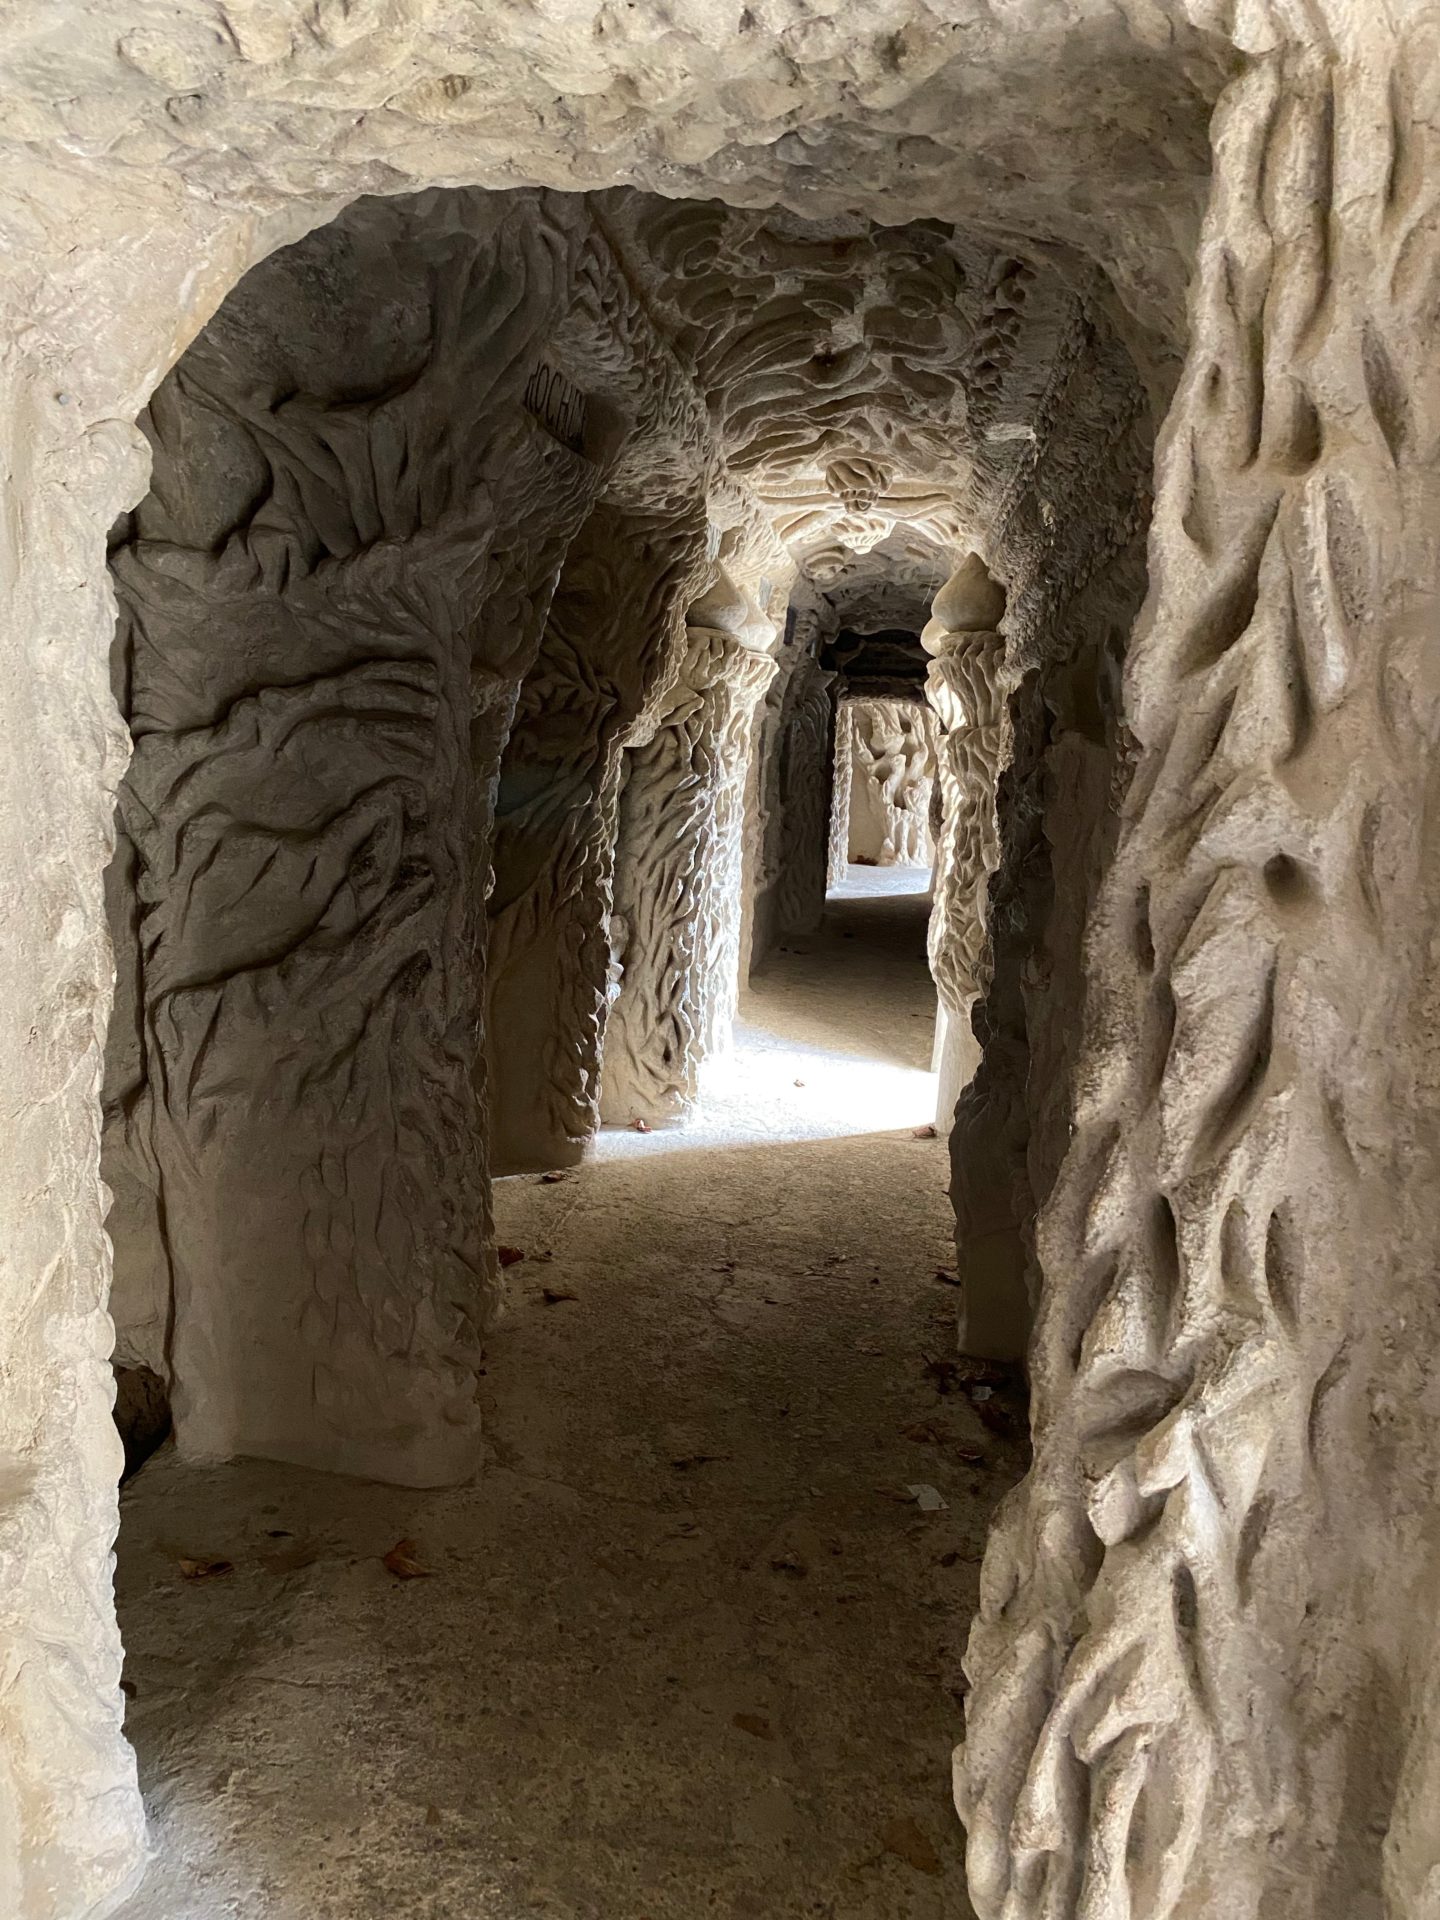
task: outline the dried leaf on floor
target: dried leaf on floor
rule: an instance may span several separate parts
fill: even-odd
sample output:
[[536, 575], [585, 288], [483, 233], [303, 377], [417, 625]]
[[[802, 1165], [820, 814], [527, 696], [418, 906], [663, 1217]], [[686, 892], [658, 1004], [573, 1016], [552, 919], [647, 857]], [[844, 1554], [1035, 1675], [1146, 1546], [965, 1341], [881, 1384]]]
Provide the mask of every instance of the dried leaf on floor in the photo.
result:
[[932, 1139], [937, 1138], [937, 1127], [933, 1124], [926, 1124], [912, 1129], [912, 1137], [918, 1140], [923, 1139]]
[[953, 1450], [957, 1459], [966, 1464], [975, 1465], [984, 1464], [986, 1457], [982, 1449], [973, 1446], [963, 1445], [956, 1445]]
[[641, 1118], [637, 1118], [632, 1124], [632, 1128], [635, 1132], [649, 1134], [652, 1130], [650, 1124], [645, 1120]]
[[740, 1712], [734, 1715], [732, 1724], [738, 1729], [760, 1739], [773, 1740], [774, 1734], [769, 1721], [764, 1715]]
[[442, 1823], [442, 1816], [439, 1809], [433, 1805], [427, 1805], [425, 1812], [425, 1825], [429, 1827], [439, 1827]]
[[930, 1875], [939, 1875], [942, 1871], [942, 1863], [934, 1846], [915, 1820], [908, 1816], [897, 1816], [886, 1824], [881, 1836], [883, 1850], [903, 1860], [918, 1871]]
[[684, 1471], [711, 1463], [728, 1461], [732, 1456], [721, 1454], [698, 1452], [693, 1454], [671, 1458], [670, 1464], [676, 1471]]
[[404, 1537], [383, 1556], [383, 1564], [396, 1579], [407, 1580], [432, 1576], [433, 1571], [417, 1558], [418, 1550], [417, 1541]]
[[233, 1561], [222, 1557], [189, 1557], [181, 1556], [178, 1563], [182, 1577], [187, 1580], [196, 1581], [225, 1576], [234, 1571]]
[[556, 1170], [545, 1171], [539, 1177], [538, 1184], [554, 1184], [563, 1182], [570, 1178], [570, 1173], [566, 1170]]
[[944, 1435], [938, 1427], [930, 1422], [920, 1422], [903, 1429], [902, 1437], [917, 1444], [942, 1445], [944, 1441]]
[[564, 1302], [578, 1300], [579, 1296], [571, 1291], [560, 1289], [547, 1288], [543, 1289], [542, 1297], [545, 1305], [552, 1305]]
[[506, 1245], [499, 1245], [497, 1249], [497, 1257], [500, 1267], [505, 1268], [525, 1260], [525, 1253], [523, 1249]]
[[772, 1571], [794, 1577], [806, 1577], [809, 1568], [798, 1555], [791, 1551], [787, 1551], [777, 1556], [771, 1558], [770, 1565]]

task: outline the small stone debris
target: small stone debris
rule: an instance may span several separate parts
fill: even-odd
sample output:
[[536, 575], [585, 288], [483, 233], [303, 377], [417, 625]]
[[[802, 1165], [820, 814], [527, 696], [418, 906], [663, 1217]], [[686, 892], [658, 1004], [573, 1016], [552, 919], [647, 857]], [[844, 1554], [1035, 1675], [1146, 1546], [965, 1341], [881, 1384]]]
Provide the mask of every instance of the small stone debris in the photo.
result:
[[912, 1138], [919, 1140], [932, 1139], [937, 1138], [937, 1130], [934, 1124], [926, 1124], [912, 1129]]
[[632, 1122], [632, 1129], [638, 1133], [647, 1134], [652, 1131], [650, 1124], [642, 1118], [638, 1118]]
[[539, 1175], [538, 1184], [557, 1184], [568, 1180], [571, 1176], [567, 1170], [549, 1170]]
[[795, 1552], [787, 1551], [770, 1559], [771, 1570], [794, 1578], [804, 1578], [808, 1573], [808, 1566]]
[[923, 1512], [937, 1512], [948, 1509], [948, 1504], [937, 1488], [928, 1483], [914, 1483], [908, 1485], [906, 1490]]
[[578, 1301], [579, 1296], [572, 1291], [547, 1287], [543, 1289], [542, 1296], [545, 1305], [550, 1306], [566, 1302]]
[[693, 1454], [671, 1458], [670, 1464], [673, 1469], [679, 1471], [687, 1471], [697, 1467], [709, 1464], [727, 1461], [732, 1457], [726, 1454], [698, 1452]]
[[957, 1273], [949, 1269], [937, 1267], [934, 1271], [934, 1280], [943, 1285], [959, 1288], [962, 1284]]
[[796, 1088], [803, 1088], [806, 1084], [805, 1080], [801, 1078], [796, 1078], [793, 1083]]
[[526, 1258], [524, 1249], [506, 1245], [499, 1245], [496, 1250], [498, 1262], [502, 1269], [521, 1262]]

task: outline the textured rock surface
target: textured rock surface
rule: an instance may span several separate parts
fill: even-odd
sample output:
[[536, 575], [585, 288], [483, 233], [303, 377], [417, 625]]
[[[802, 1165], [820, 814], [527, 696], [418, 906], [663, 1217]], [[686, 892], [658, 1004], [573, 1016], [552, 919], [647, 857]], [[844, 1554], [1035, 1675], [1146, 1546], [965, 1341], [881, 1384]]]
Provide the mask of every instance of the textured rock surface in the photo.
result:
[[[1436, 726], [1421, 654], [1433, 598], [1435, 53], [1418, 4], [1052, 0], [934, 12], [913, 0], [848, 11], [670, 9], [507, 8], [69, 0], [10, 11], [0, 32], [0, 396], [6, 453], [0, 870], [13, 901], [0, 951], [0, 1041], [11, 1113], [0, 1256], [0, 1899], [23, 1920], [98, 1913], [141, 1867], [141, 1814], [121, 1725], [107, 1575], [120, 1453], [109, 1418], [98, 1094], [110, 977], [101, 883], [125, 745], [105, 680], [114, 611], [103, 538], [147, 487], [138, 413], [244, 271], [357, 197], [449, 185], [641, 188], [804, 214], [635, 206], [606, 217], [633, 301], [714, 374], [689, 436], [688, 527], [706, 552], [705, 442], [741, 470], [847, 619], [911, 617], [973, 545], [1009, 591], [1002, 684], [1022, 758], [998, 787], [1001, 854], [989, 914], [994, 970], [955, 1195], [1007, 1192], [1024, 1296], [1036, 1292], [1036, 1471], [992, 1549], [960, 1797], [971, 1826], [971, 1896], [984, 1920], [1388, 1913], [1423, 1920], [1434, 1897], [1433, 1214], [1428, 765]], [[1065, 796], [1115, 793], [1116, 714], [1096, 711], [1145, 506], [1128, 450], [1170, 388], [1186, 367], [1162, 451], [1150, 594], [1125, 697], [1137, 758], [1118, 849], [1104, 819], [1069, 832]], [[159, 1338], [154, 1167], [130, 1173], [116, 1232], [140, 1254], [134, 1358]], [[180, 1186], [228, 1143], [200, 1138], [185, 1086], [154, 1103], [150, 1057], [128, 1152], [158, 1125]], [[484, 815], [509, 694], [448, 755], [474, 789], [431, 836], [455, 847]], [[491, 604], [535, 643], [560, 551], [519, 566], [497, 549]], [[1083, 886], [1110, 867], [1089, 947], [1086, 1041], [1073, 1045]], [[457, 1325], [389, 1345], [385, 1371], [446, 1369]], [[126, 988], [128, 1089], [162, 1010], [137, 976]], [[138, 757], [132, 794], [187, 749], [182, 700]], [[264, 675], [251, 686], [260, 752], [301, 692]], [[1211, 159], [1205, 123], [1223, 88], [1213, 191], [1187, 329], [1183, 301]], [[755, 369], [703, 297], [718, 258], [725, 301], [749, 317]], [[813, 412], [788, 446], [779, 416], [833, 382], [835, 438]], [[335, 1303], [368, 1363], [375, 1330], [345, 1284]], [[279, 507], [301, 524], [330, 486], [323, 466]], [[615, 361], [652, 394], [660, 364], [630, 339]], [[181, 960], [173, 898], [155, 923], [162, 969]], [[162, 838], [127, 814], [129, 845], [158, 872]], [[179, 539], [178, 566], [208, 573], [225, 554]], [[889, 417], [867, 385], [865, 341], [898, 405]], [[440, 852], [401, 808], [406, 860]], [[244, 754], [218, 812], [243, 820]], [[1028, 1218], [1055, 1182], [1034, 1268]], [[643, 509], [618, 472], [609, 514]], [[401, 703], [417, 712], [438, 685], [420, 674]], [[313, 1203], [327, 1222], [346, 1202], [326, 1184]], [[178, 970], [171, 985], [236, 1001]]]
[[931, 865], [930, 804], [935, 775], [935, 729], [932, 715], [921, 702], [867, 697], [847, 701], [850, 723], [845, 733], [851, 747], [848, 771], [847, 862], [881, 865], [924, 866]]

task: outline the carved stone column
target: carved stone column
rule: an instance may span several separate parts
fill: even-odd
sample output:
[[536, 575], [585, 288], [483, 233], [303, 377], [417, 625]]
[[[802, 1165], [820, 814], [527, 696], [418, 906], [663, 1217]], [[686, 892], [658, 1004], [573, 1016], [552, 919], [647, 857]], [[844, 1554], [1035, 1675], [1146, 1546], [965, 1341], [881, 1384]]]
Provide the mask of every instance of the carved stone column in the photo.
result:
[[575, 1164], [599, 1122], [599, 1063], [609, 1004], [615, 846], [623, 752], [641, 712], [675, 671], [685, 638], [684, 608], [702, 586], [707, 565], [703, 505], [698, 496], [650, 518], [605, 504], [595, 509], [567, 560], [534, 670], [524, 683], [501, 771], [496, 813], [495, 882], [490, 908], [487, 1044], [495, 1166], [502, 1172]]
[[1117, 850], [1088, 936], [1091, 973], [1073, 1142], [1038, 1232], [1044, 1289], [1030, 1357], [1035, 1464], [991, 1537], [966, 1664], [972, 1684], [955, 1790], [969, 1832], [968, 1891], [981, 1920], [1246, 1920], [1433, 1911], [1437, 1861], [1433, 1609], [1419, 1600], [1434, 1577], [1435, 777], [1436, 464], [1440, 395], [1435, 356], [1437, 117], [1433, 44], [1421, 34], [1366, 57], [1268, 56], [1230, 85], [1214, 122], [1215, 174], [1191, 305], [1195, 336], [1160, 450], [1148, 600], [1128, 658], [1126, 716], [1141, 748]]
[[601, 1117], [612, 1124], [677, 1122], [693, 1108], [702, 1061], [728, 1041], [738, 988], [743, 802], [757, 708], [776, 670], [773, 658], [753, 645], [754, 636], [691, 624], [687, 657], [677, 682], [668, 690], [649, 737], [630, 750], [620, 808], [619, 860], [611, 941], [620, 984], [607, 1029]]
[[832, 768], [826, 879], [827, 892], [842, 884], [848, 872], [850, 837], [850, 811], [853, 776], [855, 718], [852, 701], [841, 697], [835, 711], [831, 764]]
[[[940, 1077], [936, 1124], [948, 1134], [959, 1095], [979, 1064], [979, 1049], [970, 1028], [971, 1010], [985, 983], [987, 887], [1000, 853], [995, 803], [998, 773], [1008, 756], [1007, 716], [1000, 681], [1005, 644], [998, 630], [1006, 598], [977, 555], [970, 554], [939, 593], [921, 640], [932, 657], [925, 688], [941, 730], [937, 753], [940, 805], [934, 864], [933, 906], [928, 935], [931, 970], [940, 1000], [934, 1063]], [[977, 1263], [984, 1259], [978, 1243], [973, 1250]]]
[[775, 827], [777, 842], [775, 924], [781, 934], [809, 935], [818, 929], [823, 916], [826, 890], [833, 763], [831, 745], [834, 723], [833, 674], [822, 670], [811, 652], [806, 653], [789, 678], [777, 745], [777, 794]]
[[250, 1453], [422, 1485], [468, 1475], [479, 1435], [473, 1383], [487, 1296], [483, 1127], [476, 1097], [476, 896], [488, 809], [487, 738], [503, 726], [527, 644], [523, 623], [486, 596], [522, 575], [543, 598], [556, 563], [544, 544], [579, 519], [597, 476], [528, 416], [521, 401], [535, 334], [564, 309], [563, 264], [578, 235], [546, 201], [458, 198], [417, 217], [372, 201], [255, 270], [156, 394], [146, 423], [155, 447], [154, 487], [119, 538], [112, 564], [121, 613], [116, 665], [136, 748], [120, 797], [121, 994], [107, 1087], [110, 1162], [117, 1176], [117, 1312], [139, 1287], [153, 1293], [181, 1447], [198, 1458]]

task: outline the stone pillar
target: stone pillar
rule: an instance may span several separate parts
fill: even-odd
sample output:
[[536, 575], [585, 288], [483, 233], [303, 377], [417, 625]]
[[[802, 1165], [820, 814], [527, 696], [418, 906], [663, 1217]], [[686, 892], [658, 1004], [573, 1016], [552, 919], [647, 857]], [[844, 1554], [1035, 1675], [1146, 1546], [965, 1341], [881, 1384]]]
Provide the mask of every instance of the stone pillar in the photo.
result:
[[531, 340], [564, 301], [552, 267], [576, 239], [536, 201], [473, 205], [468, 225], [438, 202], [422, 220], [372, 201], [253, 271], [155, 395], [146, 422], [155, 450], [154, 489], [122, 531], [111, 560], [121, 606], [116, 666], [135, 751], [120, 797], [127, 884], [134, 903], [107, 1102], [130, 1203], [115, 1219], [121, 1275], [148, 1264], [173, 1321], [166, 1344], [178, 1443], [196, 1459], [250, 1453], [415, 1485], [463, 1479], [476, 1465], [475, 1371], [488, 1295], [483, 1127], [476, 1091], [477, 899], [490, 801], [485, 739], [503, 725], [524, 661], [525, 637], [486, 595], [515, 571], [517, 546], [553, 577], [545, 538], [578, 519], [599, 476], [522, 409]]
[[841, 698], [836, 708], [834, 718], [831, 787], [826, 879], [827, 892], [843, 884], [848, 871], [850, 840], [850, 817], [853, 776], [855, 719], [852, 700]]
[[[1000, 682], [1005, 643], [998, 630], [1006, 599], [976, 554], [969, 555], [939, 594], [921, 640], [932, 657], [925, 689], [941, 729], [937, 753], [940, 804], [934, 868], [934, 901], [928, 935], [931, 971], [940, 997], [934, 1064], [939, 1076], [937, 1126], [948, 1135], [960, 1094], [978, 1066], [980, 1050], [971, 1030], [971, 1011], [985, 984], [987, 888], [1001, 852], [995, 806], [997, 779], [1009, 752], [1007, 717]], [[984, 1316], [979, 1297], [984, 1229], [975, 1238], [977, 1324]]]
[[1342, 52], [1264, 57], [1228, 87], [1214, 122], [1214, 178], [1191, 303], [1194, 337], [1159, 455], [1148, 596], [1127, 663], [1126, 716], [1140, 750], [1115, 857], [1090, 926], [1090, 984], [1072, 1144], [1038, 1230], [1043, 1289], [1030, 1360], [1035, 1463], [991, 1536], [966, 1663], [971, 1685], [955, 1794], [969, 1831], [968, 1890], [980, 1920], [1256, 1920], [1381, 1911], [1420, 1920], [1435, 1896], [1434, 1475], [1434, 1061], [1436, 473], [1440, 395], [1435, 359], [1437, 115], [1433, 43], [1420, 33], [1352, 61]]
[[704, 581], [706, 538], [703, 504], [688, 498], [664, 516], [644, 516], [609, 505], [596, 507], [565, 564], [535, 668], [525, 681], [503, 762], [497, 800], [494, 889], [490, 904], [487, 1046], [495, 1167], [503, 1172], [576, 1164], [599, 1122], [599, 1060], [610, 1000], [610, 929], [622, 756], [641, 712], [676, 671], [685, 639], [684, 608]]
[[775, 826], [778, 845], [775, 879], [775, 923], [781, 934], [808, 935], [818, 930], [823, 917], [826, 889], [833, 763], [831, 748], [835, 709], [832, 691], [835, 675], [822, 670], [808, 651], [792, 673], [787, 689], [778, 742], [778, 788]]
[[611, 934], [619, 985], [606, 1033], [602, 1117], [609, 1123], [672, 1123], [685, 1117], [695, 1105], [701, 1062], [728, 1043], [738, 992], [743, 806], [757, 708], [775, 671], [775, 661], [748, 636], [691, 624], [687, 656], [679, 678], [667, 691], [648, 738], [630, 750], [620, 808], [619, 863]]

